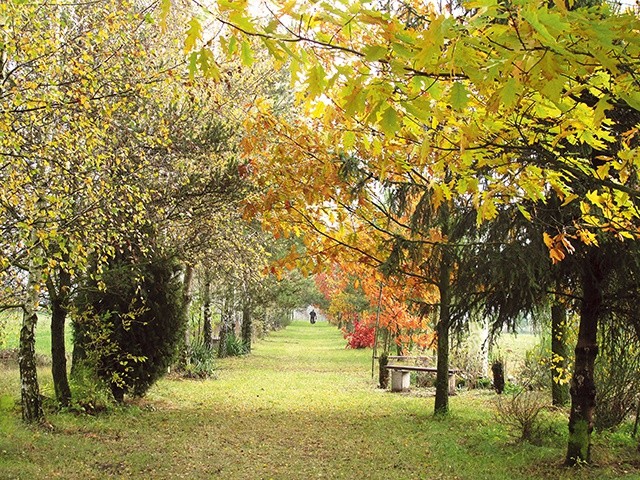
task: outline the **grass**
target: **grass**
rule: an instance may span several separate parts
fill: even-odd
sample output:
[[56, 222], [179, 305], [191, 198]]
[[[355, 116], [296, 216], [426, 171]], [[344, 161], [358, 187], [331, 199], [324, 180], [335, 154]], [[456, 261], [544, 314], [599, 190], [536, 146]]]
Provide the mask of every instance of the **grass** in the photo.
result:
[[[514, 443], [506, 430], [496, 422], [493, 406], [495, 395], [488, 391], [465, 392], [451, 399], [451, 414], [444, 418], [433, 418], [433, 398], [422, 390], [403, 395], [377, 390], [371, 378], [370, 350], [346, 350], [339, 331], [325, 323], [298, 322], [258, 343], [250, 356], [219, 361], [217, 380], [195, 381], [166, 378], [154, 386], [146, 398], [97, 417], [67, 413], [49, 414], [50, 428], [23, 427], [15, 404], [19, 385], [15, 366], [0, 366], [0, 479], [90, 478], [287, 479], [311, 478], [416, 479], [640, 479], [640, 465], [634, 446], [627, 436], [595, 436], [594, 460], [600, 466], [568, 470], [561, 467], [566, 441], [566, 415], [553, 415], [550, 425], [552, 432], [542, 446]], [[43, 369], [40, 376], [45, 392], [50, 392], [50, 375]]]
[[[19, 345], [19, 335], [22, 319], [22, 312], [19, 310], [11, 310], [0, 312], [0, 350], [5, 349], [17, 349]], [[50, 357], [51, 353], [51, 328], [50, 330], [51, 319], [50, 315], [45, 311], [38, 312], [38, 321], [36, 329], [36, 354]], [[71, 351], [71, 325], [67, 322], [65, 334], [65, 339], [67, 346], [67, 351]]]

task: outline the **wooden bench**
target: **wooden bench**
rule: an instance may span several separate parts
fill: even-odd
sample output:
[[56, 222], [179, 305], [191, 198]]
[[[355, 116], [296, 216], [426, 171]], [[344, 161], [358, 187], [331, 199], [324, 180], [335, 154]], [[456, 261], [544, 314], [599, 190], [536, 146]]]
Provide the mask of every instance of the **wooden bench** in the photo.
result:
[[[436, 373], [438, 368], [416, 365], [402, 365], [394, 364], [392, 365], [385, 365], [387, 370], [391, 371], [392, 388], [392, 392], [408, 391], [410, 385], [410, 372], [425, 372]], [[456, 395], [456, 377], [457, 369], [449, 369], [449, 395]]]

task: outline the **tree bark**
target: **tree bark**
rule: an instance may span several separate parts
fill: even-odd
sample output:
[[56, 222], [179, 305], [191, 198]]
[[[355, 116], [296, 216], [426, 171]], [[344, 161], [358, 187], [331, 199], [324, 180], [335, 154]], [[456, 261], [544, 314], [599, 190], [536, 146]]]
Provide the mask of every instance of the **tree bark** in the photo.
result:
[[68, 380], [66, 356], [65, 335], [65, 326], [67, 314], [67, 309], [57, 298], [57, 302], [52, 302], [51, 333], [52, 372], [55, 394], [57, 400], [61, 406], [66, 407], [70, 405], [71, 401], [71, 392]]
[[445, 250], [442, 255], [439, 279], [440, 300], [439, 317], [436, 329], [437, 337], [437, 364], [435, 401], [434, 414], [439, 415], [448, 413], [449, 403], [449, 341], [450, 319], [450, 278], [451, 270], [449, 256], [445, 246]]
[[65, 325], [68, 312], [67, 308], [68, 297], [68, 293], [71, 287], [71, 277], [69, 273], [61, 270], [58, 277], [58, 285], [57, 289], [50, 277], [47, 281], [47, 287], [52, 307], [51, 328], [52, 375], [56, 399], [61, 406], [66, 407], [70, 405], [72, 396], [68, 380], [66, 355], [65, 334]]
[[[35, 332], [38, 318], [37, 313], [39, 307], [40, 291], [42, 284], [42, 271], [38, 263], [42, 256], [42, 248], [39, 243], [36, 227], [42, 222], [39, 217], [30, 234], [33, 247], [29, 263], [28, 278], [22, 324], [20, 332], [19, 353], [19, 367], [21, 386], [22, 419], [26, 422], [40, 422], [45, 418], [41, 400], [38, 381], [35, 348]], [[41, 197], [38, 201], [38, 206], [40, 211], [44, 209], [44, 201]]]
[[388, 364], [388, 356], [385, 352], [379, 358], [379, 388], [384, 389], [388, 388], [388, 377], [389, 379], [388, 371], [386, 367]]
[[593, 249], [589, 252], [585, 261], [582, 281], [583, 285], [583, 298], [580, 316], [580, 323], [577, 342], [575, 350], [575, 366], [570, 388], [571, 400], [571, 410], [569, 422], [569, 436], [567, 453], [565, 463], [571, 465], [590, 461], [591, 445], [591, 434], [593, 430], [593, 418], [596, 402], [596, 390], [594, 380], [594, 364], [598, 352], [597, 339], [597, 327], [602, 308], [602, 285], [603, 275], [597, 250]]
[[220, 331], [219, 335], [218, 354], [218, 358], [223, 358], [227, 356], [227, 339], [229, 327], [229, 318], [228, 318], [230, 311], [229, 305], [229, 300], [225, 299], [223, 303], [221, 314]]
[[19, 361], [19, 367], [21, 382], [21, 393], [22, 419], [26, 422], [40, 422], [44, 417], [38, 383], [35, 350], [35, 330], [37, 322], [37, 314], [33, 312], [24, 311], [20, 336]]
[[251, 350], [252, 334], [252, 320], [250, 302], [248, 298], [243, 305], [242, 314], [242, 328], [241, 332], [242, 340], [246, 351], [248, 354]]
[[203, 337], [204, 343], [209, 349], [213, 349], [213, 331], [211, 319], [211, 285], [209, 272], [205, 272], [205, 278], [203, 296]]
[[183, 313], [182, 312], [185, 328], [185, 334], [184, 341], [187, 348], [191, 345], [190, 324], [190, 320], [189, 313], [192, 300], [191, 288], [193, 277], [193, 266], [187, 264], [185, 268], [183, 280], [182, 305]]
[[72, 322], [74, 337], [72, 353], [71, 374], [72, 378], [78, 378], [81, 372], [81, 366], [87, 358], [87, 353], [85, 347], [86, 341], [83, 333], [81, 333], [81, 329], [73, 322]]
[[567, 318], [565, 306], [559, 303], [555, 303], [551, 309], [551, 318], [552, 322], [551, 333], [551, 342], [552, 358], [551, 362], [552, 378], [552, 404], [555, 406], [566, 406], [569, 402], [569, 385], [566, 383], [560, 383], [561, 379], [565, 378], [568, 365], [568, 358], [569, 354], [567, 346]]
[[492, 366], [493, 381], [494, 389], [498, 395], [504, 392], [505, 385], [504, 364], [502, 360], [496, 360]]

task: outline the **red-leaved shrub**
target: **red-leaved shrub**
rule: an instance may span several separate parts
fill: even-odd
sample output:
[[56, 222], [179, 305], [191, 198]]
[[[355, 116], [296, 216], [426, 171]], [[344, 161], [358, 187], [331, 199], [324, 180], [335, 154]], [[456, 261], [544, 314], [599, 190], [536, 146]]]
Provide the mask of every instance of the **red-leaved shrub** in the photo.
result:
[[373, 347], [375, 340], [375, 331], [374, 327], [368, 326], [355, 320], [353, 330], [354, 331], [350, 332], [343, 328], [342, 330], [344, 338], [347, 339], [347, 348], [368, 348]]

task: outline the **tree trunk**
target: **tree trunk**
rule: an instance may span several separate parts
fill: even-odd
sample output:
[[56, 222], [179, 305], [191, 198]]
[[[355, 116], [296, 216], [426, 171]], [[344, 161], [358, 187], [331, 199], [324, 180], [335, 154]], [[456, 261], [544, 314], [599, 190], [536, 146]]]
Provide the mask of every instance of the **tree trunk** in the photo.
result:
[[502, 360], [496, 360], [492, 365], [493, 383], [494, 389], [498, 395], [504, 392], [505, 385], [504, 364]]
[[[39, 294], [42, 284], [42, 271], [37, 261], [43, 258], [43, 251], [39, 242], [37, 228], [41, 226], [41, 218], [37, 218], [30, 234], [32, 245], [32, 249], [29, 264], [28, 278], [22, 324], [20, 332], [19, 355], [19, 367], [21, 386], [22, 419], [27, 422], [40, 422], [44, 417], [38, 382], [35, 349], [35, 332], [38, 318], [37, 314], [40, 298]], [[45, 203], [43, 198], [38, 198], [38, 212], [44, 210]]]
[[72, 353], [71, 374], [72, 378], [78, 378], [81, 372], [81, 365], [87, 358], [87, 353], [85, 347], [86, 342], [85, 337], [81, 330], [75, 322], [72, 322], [73, 330], [73, 346]]
[[60, 271], [58, 277], [58, 286], [56, 287], [51, 277], [47, 279], [47, 287], [51, 303], [52, 312], [51, 323], [51, 344], [52, 366], [52, 375], [56, 399], [61, 406], [66, 407], [70, 405], [71, 401], [71, 392], [68, 380], [67, 369], [65, 337], [65, 325], [68, 312], [67, 307], [68, 297], [68, 293], [71, 287], [71, 276], [68, 272]]
[[450, 276], [451, 270], [448, 253], [445, 246], [445, 250], [442, 257], [440, 268], [439, 288], [440, 292], [440, 299], [439, 318], [436, 329], [437, 339], [437, 362], [436, 385], [436, 391], [434, 413], [437, 415], [446, 414], [448, 410], [449, 384], [449, 341], [450, 319]]
[[567, 454], [565, 462], [568, 466], [590, 461], [591, 435], [593, 428], [593, 418], [596, 402], [596, 390], [594, 380], [594, 364], [598, 352], [597, 339], [597, 326], [602, 307], [602, 284], [603, 276], [597, 250], [590, 250], [584, 265], [583, 280], [583, 298], [580, 316], [580, 323], [577, 342], [575, 350], [575, 366], [570, 388], [571, 400], [571, 410], [569, 422], [569, 436]]
[[208, 271], [205, 274], [205, 279], [203, 295], [203, 337], [204, 343], [209, 349], [213, 349], [213, 331], [211, 319], [211, 285]]
[[35, 330], [37, 322], [37, 314], [25, 311], [23, 315], [23, 320], [20, 335], [19, 362], [19, 366], [21, 382], [21, 393], [22, 419], [27, 422], [36, 422], [41, 421], [44, 417], [38, 384], [35, 351]]
[[252, 320], [250, 304], [248, 300], [245, 300], [242, 311], [242, 329], [241, 333], [244, 346], [247, 353], [251, 352], [252, 330]]
[[52, 301], [51, 334], [52, 374], [56, 398], [61, 406], [66, 407], [70, 405], [71, 399], [71, 392], [68, 381], [66, 355], [65, 336], [65, 327], [67, 312], [66, 306], [63, 305], [59, 297], [56, 301]]
[[219, 336], [218, 353], [218, 358], [223, 358], [227, 356], [227, 340], [229, 325], [229, 320], [228, 316], [229, 314], [228, 299], [224, 299], [221, 315], [220, 330]]
[[389, 379], [388, 371], [386, 367], [388, 364], [388, 357], [386, 353], [383, 353], [379, 358], [379, 388], [384, 389], [388, 388], [388, 377]]
[[190, 316], [189, 313], [192, 300], [191, 288], [193, 277], [193, 267], [188, 264], [185, 267], [183, 281], [182, 304], [182, 312], [185, 328], [185, 335], [184, 339], [186, 349], [191, 345]]
[[551, 314], [552, 325], [551, 332], [551, 341], [552, 359], [551, 363], [552, 375], [552, 402], [554, 406], [566, 406], [569, 402], [569, 384], [560, 382], [566, 377], [566, 372], [568, 365], [568, 358], [569, 354], [567, 346], [567, 318], [565, 306], [559, 303], [556, 303], [552, 305]]

